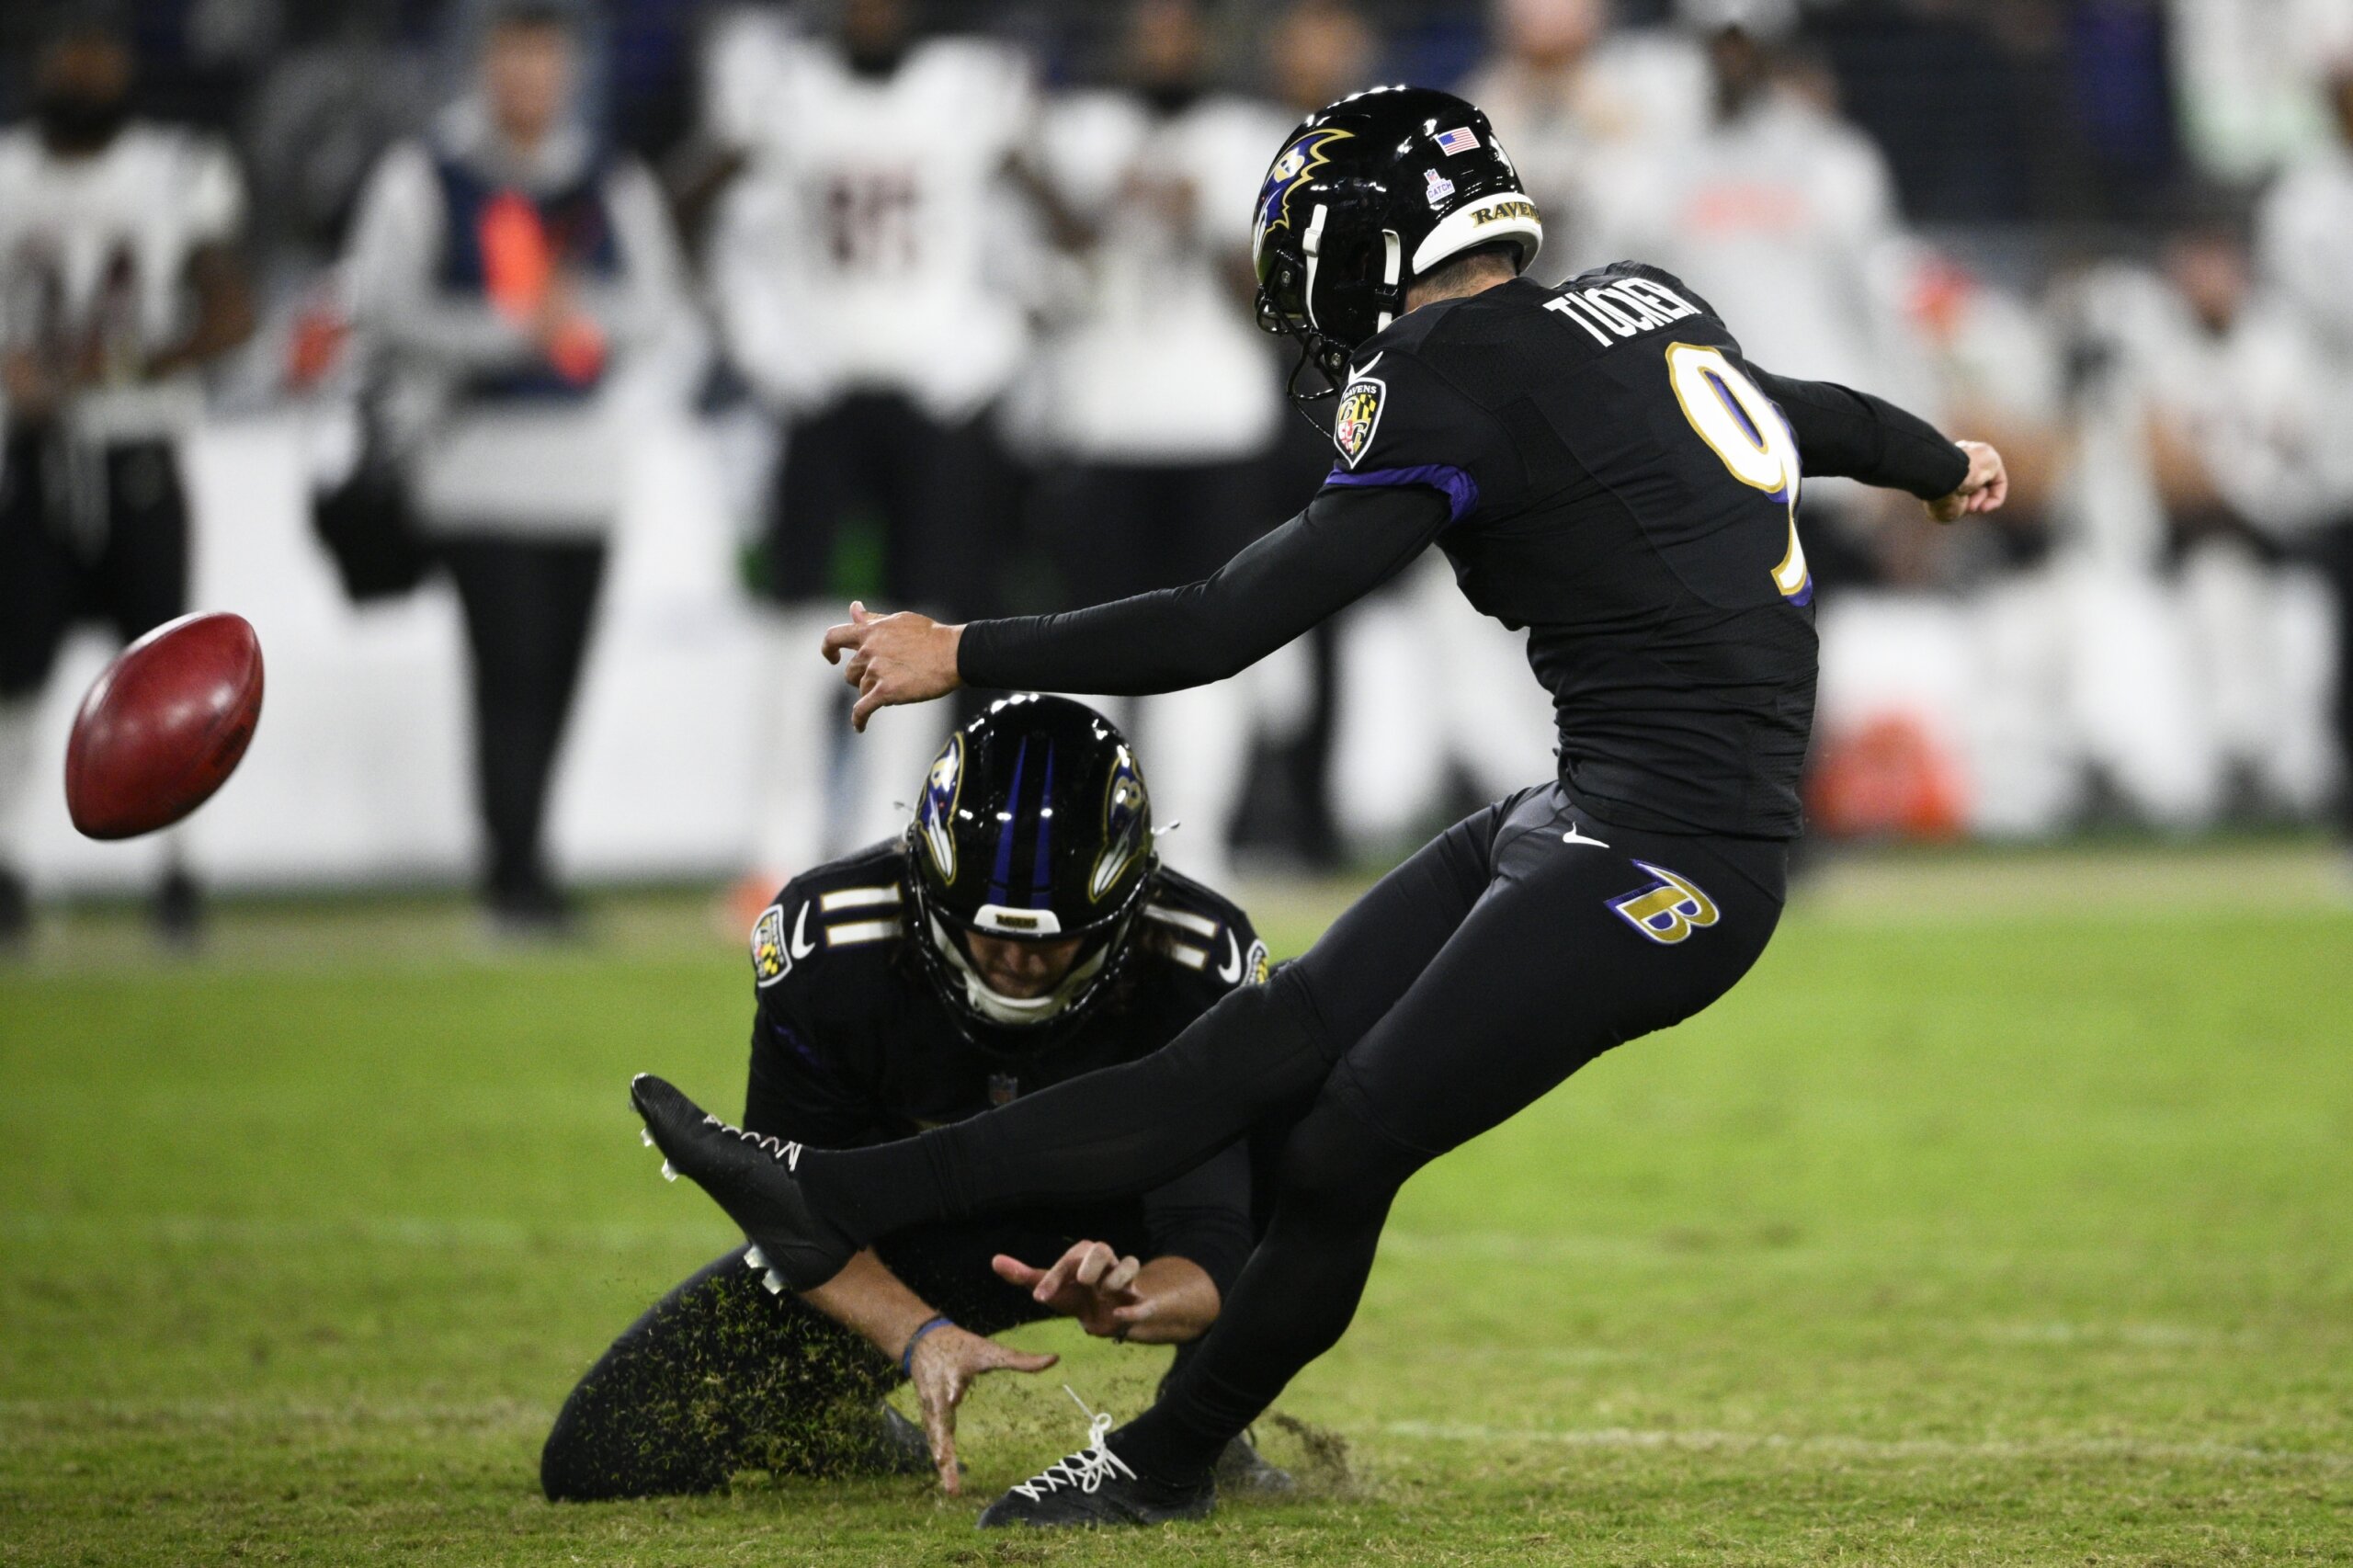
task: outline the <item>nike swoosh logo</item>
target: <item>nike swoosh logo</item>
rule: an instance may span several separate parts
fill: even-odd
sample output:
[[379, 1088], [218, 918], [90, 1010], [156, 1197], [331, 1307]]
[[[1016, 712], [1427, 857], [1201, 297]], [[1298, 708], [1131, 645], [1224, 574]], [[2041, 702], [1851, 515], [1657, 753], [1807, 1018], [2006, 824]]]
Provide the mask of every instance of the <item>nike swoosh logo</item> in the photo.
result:
[[815, 944], [806, 938], [806, 923], [810, 906], [805, 901], [800, 909], [790, 944], [791, 956], [797, 960], [807, 957], [815, 950]]
[[1229, 950], [1229, 961], [1218, 970], [1219, 978], [1229, 984], [1238, 982], [1243, 972], [1243, 959], [1237, 939], [1230, 929], [1226, 932]]
[[1584, 835], [1573, 824], [1572, 828], [1563, 835], [1563, 842], [1571, 845], [1583, 845], [1605, 848], [1611, 847], [1608, 843]]

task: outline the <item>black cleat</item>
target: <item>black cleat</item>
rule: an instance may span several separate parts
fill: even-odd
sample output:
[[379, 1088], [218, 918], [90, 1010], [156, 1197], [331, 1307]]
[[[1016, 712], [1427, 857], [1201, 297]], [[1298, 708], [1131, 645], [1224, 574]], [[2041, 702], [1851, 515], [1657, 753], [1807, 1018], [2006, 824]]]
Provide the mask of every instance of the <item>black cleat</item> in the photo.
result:
[[845, 1474], [931, 1478], [937, 1474], [924, 1429], [888, 1404], [877, 1402], [877, 1419], [870, 1434], [863, 1431]]
[[981, 1515], [979, 1528], [1086, 1528], [1107, 1525], [1153, 1525], [1204, 1518], [1213, 1513], [1216, 1498], [1216, 1482], [1207, 1478], [1190, 1485], [1169, 1484], [1141, 1476], [1108, 1449], [1106, 1439], [1113, 1420], [1107, 1415], [1092, 1415], [1089, 1446], [1009, 1489]]
[[747, 1132], [706, 1113], [672, 1085], [649, 1074], [632, 1080], [631, 1102], [645, 1121], [648, 1138], [665, 1155], [665, 1176], [688, 1175], [710, 1196], [747, 1235], [759, 1254], [771, 1290], [804, 1290], [824, 1283], [844, 1267], [858, 1249], [833, 1227], [817, 1219], [792, 1172], [802, 1154], [801, 1144]]
[[1220, 1455], [1212, 1473], [1218, 1491], [1229, 1494], [1267, 1496], [1290, 1494], [1297, 1488], [1291, 1474], [1270, 1462], [1256, 1449], [1249, 1434], [1241, 1434], [1231, 1439]]

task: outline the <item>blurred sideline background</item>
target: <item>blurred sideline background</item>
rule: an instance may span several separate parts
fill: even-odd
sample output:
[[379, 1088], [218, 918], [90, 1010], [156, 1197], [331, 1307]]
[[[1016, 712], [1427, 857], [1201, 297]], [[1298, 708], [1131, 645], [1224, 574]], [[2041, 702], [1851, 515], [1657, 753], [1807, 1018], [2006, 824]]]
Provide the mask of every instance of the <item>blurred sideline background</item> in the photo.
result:
[[[269, 658], [267, 714], [241, 776], [174, 840], [108, 847], [73, 835], [56, 786], [69, 715], [113, 643], [82, 630], [36, 697], [31, 788], [0, 845], [40, 899], [145, 888], [171, 860], [222, 889], [446, 886], [487, 878], [477, 736], [465, 614], [438, 566], [409, 590], [355, 603], [313, 519], [377, 449], [397, 449], [412, 525], [431, 540], [470, 537], [487, 506], [434, 490], [503, 429], [463, 388], [418, 418], [395, 408], [421, 364], [362, 231], [402, 145], [448, 153], [501, 25], [554, 26], [572, 40], [559, 118], [580, 131], [585, 167], [650, 175], [675, 255], [626, 254], [639, 316], [598, 315], [611, 352], [577, 392], [597, 413], [596, 493], [549, 525], [531, 502], [577, 472], [527, 475], [514, 528], [602, 544], [577, 699], [560, 734], [540, 860], [551, 881], [732, 881], [758, 890], [889, 827], [950, 715], [898, 710], [851, 744], [813, 645], [848, 594], [958, 614], [1052, 608], [1195, 575], [1303, 502], [1327, 460], [1276, 399], [1284, 357], [1247, 338], [1244, 201], [1302, 108], [1378, 81], [1448, 85], [1486, 107], [1547, 214], [1546, 278], [1629, 254], [1661, 262], [1714, 301], [1761, 364], [1876, 389], [2006, 453], [2017, 486], [2002, 517], [1944, 532], [1853, 487], [1817, 486], [1802, 523], [1823, 590], [1824, 683], [1812, 809], [1823, 842], [2049, 841], [2116, 827], [2177, 836], [2290, 828], [2307, 886], [2344, 790], [2335, 710], [2353, 369], [2338, 320], [2352, 291], [2353, 5], [2311, 0], [1623, 0], [1388, 3], [745, 6], [672, 0], [511, 6], [476, 0], [159, 0], [7, 11], [0, 121], [24, 125], [58, 28], [114, 28], [136, 56], [135, 116], [192, 128], [231, 152], [242, 187], [231, 243], [256, 303], [252, 335], [206, 366], [204, 409], [173, 429], [195, 540], [189, 606], [246, 614]], [[1204, 875], [1339, 871], [1550, 769], [1551, 720], [1510, 637], [1461, 607], [1435, 556], [1314, 639], [1198, 702], [1127, 705], [1178, 865]], [[2280, 853], [2221, 851], [2217, 882], [2279, 871]], [[891, 476], [953, 470], [955, 494], [908, 500]], [[22, 251], [0, 325], [26, 341]]]

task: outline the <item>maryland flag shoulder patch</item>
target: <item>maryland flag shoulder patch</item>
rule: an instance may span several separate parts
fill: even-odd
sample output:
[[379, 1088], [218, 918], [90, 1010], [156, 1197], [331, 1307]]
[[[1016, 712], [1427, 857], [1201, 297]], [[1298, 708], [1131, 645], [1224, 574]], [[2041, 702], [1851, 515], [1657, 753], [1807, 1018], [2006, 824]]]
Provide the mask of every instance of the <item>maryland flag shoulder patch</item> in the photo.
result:
[[1343, 461], [1352, 469], [1372, 443], [1381, 415], [1386, 387], [1379, 377], [1361, 376], [1349, 382], [1338, 400], [1333, 431], [1334, 442]]
[[781, 979], [790, 969], [790, 961], [786, 943], [783, 912], [779, 903], [764, 910], [754, 927], [749, 940], [756, 986], [763, 989]]

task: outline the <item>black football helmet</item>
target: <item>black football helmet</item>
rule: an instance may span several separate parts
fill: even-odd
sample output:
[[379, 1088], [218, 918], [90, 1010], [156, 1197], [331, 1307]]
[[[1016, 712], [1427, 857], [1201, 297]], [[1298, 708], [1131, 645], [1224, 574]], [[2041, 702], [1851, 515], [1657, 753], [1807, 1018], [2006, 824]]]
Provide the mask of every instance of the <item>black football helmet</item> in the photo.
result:
[[[1133, 755], [1122, 733], [1098, 712], [1066, 698], [1024, 694], [1000, 699], [953, 733], [932, 764], [906, 837], [909, 892], [920, 939], [911, 944], [944, 1001], [970, 1025], [976, 1042], [1000, 1050], [1043, 1043], [1101, 1003], [1131, 958], [1149, 888], [1157, 875], [1148, 791]], [[972, 960], [966, 939], [973, 934], [1019, 941], [1082, 939], [1083, 945], [1063, 980], [1037, 999], [1008, 996], [988, 986]]]
[[1311, 116], [1286, 139], [1262, 186], [1254, 217], [1253, 253], [1259, 284], [1256, 305], [1260, 328], [1300, 343], [1302, 370], [1312, 362], [1336, 391], [1357, 347], [1400, 314], [1408, 285], [1465, 250], [1495, 242], [1512, 244], [1523, 272], [1535, 259], [1543, 236], [1540, 215], [1483, 113], [1459, 97], [1425, 87], [1386, 86], [1354, 94]]

